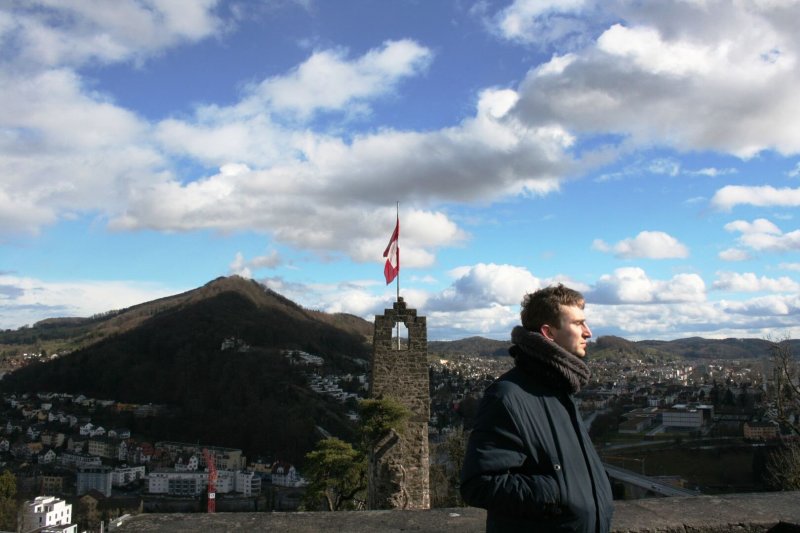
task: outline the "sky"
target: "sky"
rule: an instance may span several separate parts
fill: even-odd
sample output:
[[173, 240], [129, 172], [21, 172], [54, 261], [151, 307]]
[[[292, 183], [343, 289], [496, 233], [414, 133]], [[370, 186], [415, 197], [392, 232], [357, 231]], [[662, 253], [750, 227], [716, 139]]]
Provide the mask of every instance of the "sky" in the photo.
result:
[[800, 37], [800, 0], [339, 0], [0, 0], [0, 329], [16, 329], [50, 317], [89, 316], [193, 289], [221, 276], [237, 274], [258, 281], [308, 309], [356, 314], [369, 320], [393, 304], [398, 287], [383, 280], [383, 253], [400, 212], [400, 296], [427, 319], [429, 340], [450, 340], [476, 335], [508, 340], [524, 293], [561, 282], [585, 294], [587, 320], [595, 336], [616, 335], [631, 339], [800, 337]]

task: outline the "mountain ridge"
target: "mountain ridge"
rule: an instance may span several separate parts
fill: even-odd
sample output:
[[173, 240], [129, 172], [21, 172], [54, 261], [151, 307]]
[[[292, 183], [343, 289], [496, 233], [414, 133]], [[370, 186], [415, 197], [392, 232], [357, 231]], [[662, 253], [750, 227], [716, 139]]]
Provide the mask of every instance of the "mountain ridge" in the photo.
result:
[[3, 392], [63, 392], [130, 403], [153, 403], [171, 406], [173, 418], [150, 420], [129, 419], [124, 422], [131, 430], [163, 440], [201, 440], [218, 445], [242, 448], [247, 453], [280, 453], [291, 462], [301, 462], [318, 438], [318, 426], [341, 438], [353, 437], [354, 426], [345, 413], [349, 406], [312, 391], [308, 384], [309, 368], [296, 365], [286, 355], [287, 350], [302, 350], [322, 357], [323, 367], [312, 367], [326, 374], [341, 375], [366, 373], [370, 349], [363, 333], [367, 321], [353, 321], [352, 316], [337, 317], [306, 310], [258, 284], [245, 280], [224, 278], [170, 299], [160, 299], [98, 320], [114, 333], [100, 336], [97, 331], [80, 330], [80, 335], [96, 334], [94, 341], [56, 358], [25, 366], [5, 375], [0, 383]]
[[[106, 338], [134, 329], [159, 313], [188, 306], [225, 292], [237, 292], [258, 307], [278, 309], [298, 319], [317, 321], [358, 335], [370, 343], [374, 324], [354, 315], [345, 313], [331, 314], [304, 308], [278, 293], [253, 280], [235, 276], [219, 277], [195, 289], [135, 305], [121, 310], [112, 310], [90, 317], [64, 317], [43, 319], [31, 327], [0, 331], [0, 354], [6, 356], [18, 353], [67, 353], [87, 347]], [[726, 357], [732, 358], [760, 357], [769, 351], [770, 340], [749, 338], [710, 339], [694, 337], [666, 341], [654, 340], [630, 341], [621, 337], [603, 336], [589, 343], [589, 356], [609, 356], [612, 352], [636, 354], [660, 352], [692, 358]], [[448, 341], [428, 341], [429, 353], [445, 355], [456, 353], [475, 356], [498, 357], [506, 356], [510, 341], [500, 341], [477, 336]], [[800, 340], [789, 340], [796, 353], [800, 350]]]
[[150, 318], [162, 312], [187, 306], [225, 292], [237, 292], [258, 306], [280, 309], [295, 317], [319, 321], [360, 335], [365, 338], [370, 337], [372, 332], [372, 324], [353, 315], [342, 313], [331, 314], [305, 309], [287, 298], [257, 282], [234, 275], [227, 277], [219, 277], [197, 288], [177, 294], [138, 304], [119, 310], [112, 310], [90, 317], [65, 317], [44, 319], [29, 327], [14, 330], [0, 331], [0, 353], [6, 356], [16, 353], [67, 353], [87, 347], [105, 338], [134, 329]]

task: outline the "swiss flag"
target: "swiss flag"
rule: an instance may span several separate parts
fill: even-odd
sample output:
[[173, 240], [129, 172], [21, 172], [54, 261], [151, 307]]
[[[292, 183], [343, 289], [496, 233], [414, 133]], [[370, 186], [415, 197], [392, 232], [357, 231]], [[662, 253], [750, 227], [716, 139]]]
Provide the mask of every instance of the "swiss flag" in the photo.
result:
[[399, 217], [397, 220], [396, 226], [390, 240], [382, 256], [386, 258], [384, 273], [387, 285], [391, 283], [397, 276], [400, 268], [399, 251], [398, 241], [399, 239]]

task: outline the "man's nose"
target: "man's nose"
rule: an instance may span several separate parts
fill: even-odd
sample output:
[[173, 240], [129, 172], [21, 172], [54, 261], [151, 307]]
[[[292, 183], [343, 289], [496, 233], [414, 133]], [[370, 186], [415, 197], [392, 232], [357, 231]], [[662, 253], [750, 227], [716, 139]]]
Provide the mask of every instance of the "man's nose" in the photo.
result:
[[584, 338], [590, 338], [592, 337], [592, 333], [588, 326], [589, 325], [584, 324], [583, 326], [583, 330], [582, 334]]

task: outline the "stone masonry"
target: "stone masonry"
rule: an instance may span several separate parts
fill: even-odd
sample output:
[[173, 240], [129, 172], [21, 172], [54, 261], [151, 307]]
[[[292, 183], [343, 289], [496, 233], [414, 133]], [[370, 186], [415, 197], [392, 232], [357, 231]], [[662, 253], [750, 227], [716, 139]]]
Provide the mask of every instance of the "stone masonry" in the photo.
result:
[[[369, 461], [368, 509], [428, 509], [430, 505], [429, 478], [428, 422], [430, 415], [429, 374], [427, 356], [427, 327], [425, 317], [418, 317], [415, 309], [408, 309], [401, 296], [391, 309], [385, 309], [384, 315], [375, 316], [370, 396], [374, 398], [391, 398], [405, 406], [411, 413], [407, 430], [401, 434], [395, 431], [384, 437], [372, 450]], [[408, 333], [407, 343], [398, 347], [393, 334], [398, 323], [404, 324]]]

